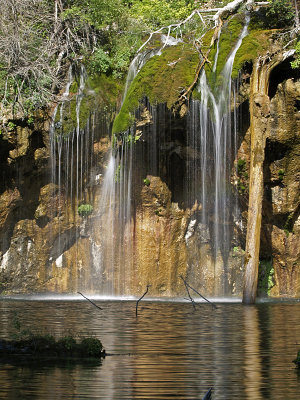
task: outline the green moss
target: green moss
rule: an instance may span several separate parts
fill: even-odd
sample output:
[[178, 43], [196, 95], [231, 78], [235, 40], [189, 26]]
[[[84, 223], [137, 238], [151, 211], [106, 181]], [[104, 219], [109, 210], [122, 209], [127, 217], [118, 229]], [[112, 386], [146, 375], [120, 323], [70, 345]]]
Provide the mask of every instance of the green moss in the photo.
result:
[[287, 217], [283, 228], [285, 233], [286, 233], [286, 236], [288, 236], [290, 235], [288, 234], [293, 232], [294, 220], [294, 212], [291, 212]]
[[278, 178], [281, 182], [283, 179], [285, 174], [284, 170], [280, 169], [278, 172]]
[[242, 174], [244, 170], [246, 165], [246, 161], [243, 159], [238, 159], [237, 162], [237, 171], [238, 175], [241, 175]]
[[243, 15], [237, 15], [227, 22], [229, 23], [222, 29], [219, 45], [220, 52], [219, 50], [218, 60], [216, 68], [216, 74], [218, 77], [222, 70], [227, 60], [240, 36], [244, 23], [244, 19]]
[[87, 81], [87, 88], [93, 90], [98, 101], [98, 102], [105, 106], [112, 108], [116, 108], [118, 98], [120, 97], [123, 90], [124, 84], [122, 81], [113, 78], [104, 74], [95, 76], [89, 77]]
[[246, 63], [253, 62], [255, 58], [256, 58], [261, 54], [265, 52], [269, 45], [268, 39], [272, 31], [266, 30], [252, 30], [243, 40], [241, 45], [236, 54], [233, 66], [232, 73], [232, 78], [237, 78], [239, 72]]
[[260, 260], [259, 262], [258, 283], [258, 294], [262, 296], [266, 295], [270, 295], [270, 291], [274, 286], [275, 285], [274, 280], [274, 269], [272, 264], [272, 260]]
[[78, 208], [78, 214], [83, 217], [88, 217], [91, 213], [92, 215], [93, 210], [93, 206], [89, 204], [81, 204]]
[[[219, 79], [221, 79], [221, 72], [227, 60], [239, 37], [243, 27], [244, 23], [244, 14], [238, 14], [233, 17], [226, 23], [222, 29], [219, 42], [219, 51], [215, 74], [212, 71], [217, 50], [217, 43], [214, 44], [210, 52], [208, 57], [209, 63], [205, 67], [206, 72], [211, 85], [220, 85]], [[205, 48], [209, 47], [213, 32], [210, 31], [203, 39], [204, 52], [205, 54]]]
[[77, 81], [74, 81], [71, 85], [69, 89], [69, 92], [72, 94], [76, 94], [78, 91], [79, 86]]
[[164, 49], [161, 55], [151, 58], [140, 71], [133, 81], [129, 89], [121, 109], [114, 122], [113, 127], [113, 133], [123, 132], [128, 129], [134, 120], [134, 112], [138, 107], [140, 102], [144, 97], [148, 97], [151, 104], [166, 103], [168, 108], [171, 108], [177, 101], [181, 90], [188, 88], [194, 79], [197, 66], [199, 62], [199, 56], [197, 52], [191, 44], [181, 43], [181, 44]]
[[[121, 82], [108, 77], [105, 74], [97, 76], [93, 76], [93, 78], [88, 78], [83, 93], [80, 104], [79, 113], [79, 126], [81, 130], [85, 127], [92, 110], [110, 109], [111, 110], [116, 108], [116, 103], [122, 91], [123, 86]], [[61, 123], [61, 132], [65, 137], [77, 127], [77, 115], [76, 108], [77, 106], [78, 82], [74, 81], [70, 88], [70, 93], [72, 97], [67, 101], [62, 102], [58, 107], [58, 110], [56, 114], [55, 123]]]

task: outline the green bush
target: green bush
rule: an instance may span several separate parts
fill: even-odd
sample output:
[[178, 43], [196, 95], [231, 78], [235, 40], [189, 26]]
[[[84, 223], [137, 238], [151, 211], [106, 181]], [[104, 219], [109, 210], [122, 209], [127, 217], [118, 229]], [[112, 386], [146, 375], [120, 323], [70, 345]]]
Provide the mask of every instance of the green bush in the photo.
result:
[[93, 206], [89, 204], [81, 204], [78, 208], [78, 214], [83, 217], [88, 217], [91, 213], [92, 215], [93, 210]]
[[291, 67], [294, 69], [296, 69], [300, 67], [300, 40], [298, 40], [297, 44], [296, 42], [296, 46], [295, 51], [296, 49], [295, 56], [295, 60], [291, 62]]
[[290, 2], [286, 0], [271, 0], [270, 5], [266, 12], [267, 22], [267, 27], [271, 28], [283, 28], [292, 25], [294, 20], [294, 14], [293, 9]]
[[77, 346], [76, 340], [71, 336], [66, 336], [62, 338], [58, 341], [59, 348], [60, 347], [63, 352], [69, 352], [67, 353], [74, 351], [76, 348], [76, 344]]
[[284, 174], [284, 170], [280, 169], [278, 172], [278, 178], [281, 182], [283, 180], [285, 172]]
[[261, 295], [270, 295], [270, 290], [275, 286], [274, 275], [274, 269], [272, 264], [272, 260], [261, 260], [259, 261], [258, 282], [258, 294]]
[[99, 357], [103, 348], [101, 343], [99, 339], [93, 338], [89, 337], [91, 338], [85, 338], [82, 340], [80, 345], [81, 347], [82, 354], [86, 355], [90, 357]]
[[105, 52], [102, 48], [98, 48], [93, 54], [90, 59], [90, 62], [89, 71], [93, 74], [107, 73], [111, 67], [111, 62], [112, 62], [107, 52]]
[[246, 161], [243, 159], [238, 159], [237, 164], [237, 172], [239, 175], [243, 173], [241, 172], [243, 172], [246, 165]]

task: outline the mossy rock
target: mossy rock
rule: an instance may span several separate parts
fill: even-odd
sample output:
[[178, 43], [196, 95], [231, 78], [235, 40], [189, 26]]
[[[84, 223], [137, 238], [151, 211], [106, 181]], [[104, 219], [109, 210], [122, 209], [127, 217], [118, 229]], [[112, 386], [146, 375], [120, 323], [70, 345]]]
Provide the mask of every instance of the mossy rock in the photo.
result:
[[269, 30], [251, 30], [247, 36], [243, 40], [241, 45], [236, 54], [233, 66], [232, 73], [232, 78], [237, 78], [239, 72], [246, 63], [252, 63], [257, 57], [265, 52], [269, 46], [269, 42], [268, 40], [273, 32]]
[[[239, 38], [245, 22], [244, 14], [237, 14], [231, 18], [226, 22], [222, 28], [220, 37], [219, 42], [219, 51], [216, 68], [215, 72], [213, 74], [213, 66], [217, 51], [217, 40], [214, 44], [209, 53], [208, 58], [209, 63], [206, 64], [205, 69], [209, 81], [211, 85], [219, 85], [216, 78], [220, 77], [220, 74], [227, 60]], [[215, 31], [210, 29], [202, 39], [202, 51], [205, 55], [211, 45], [211, 40]]]
[[120, 98], [122, 94], [124, 86], [124, 81], [117, 80], [110, 76], [103, 74], [100, 75], [94, 75], [88, 78], [87, 82], [87, 86], [88, 90], [93, 90], [95, 94], [98, 104], [105, 108], [115, 109], [117, 105], [118, 98]]
[[189, 43], [181, 43], [175, 46], [165, 48], [160, 56], [154, 56], [145, 64], [133, 81], [128, 91], [122, 107], [113, 124], [113, 133], [125, 132], [132, 124], [134, 120], [134, 111], [139, 108], [139, 103], [143, 98], [147, 97], [151, 104], [165, 103], [169, 109], [174, 105], [180, 96], [180, 92], [189, 87], [195, 78], [195, 74], [199, 61], [199, 55], [195, 48]]
[[55, 358], [59, 359], [76, 358], [98, 358], [106, 356], [101, 341], [96, 338], [90, 337], [82, 339], [79, 344], [73, 336], [66, 336], [56, 341], [54, 337], [50, 335], [31, 335], [27, 338], [23, 338], [15, 340], [0, 340], [0, 359], [10, 357], [16, 357], [20, 356], [29, 358]]
[[91, 114], [91, 111], [96, 110], [112, 110], [116, 108], [117, 99], [121, 96], [123, 85], [121, 82], [103, 74], [88, 78], [82, 94], [78, 97], [78, 82], [74, 81], [70, 87], [70, 99], [59, 104], [55, 119], [55, 123], [59, 125], [62, 135], [66, 137], [77, 128], [77, 106], [80, 101], [79, 112], [79, 128], [84, 129]]

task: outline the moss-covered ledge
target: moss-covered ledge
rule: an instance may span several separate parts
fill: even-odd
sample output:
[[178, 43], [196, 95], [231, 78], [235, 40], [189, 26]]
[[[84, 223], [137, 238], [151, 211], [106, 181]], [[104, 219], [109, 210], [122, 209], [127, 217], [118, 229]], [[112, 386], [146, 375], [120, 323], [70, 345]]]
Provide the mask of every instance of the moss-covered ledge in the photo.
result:
[[[205, 70], [209, 80], [213, 86], [217, 85], [217, 80], [242, 31], [245, 21], [245, 13], [241, 12], [225, 21], [221, 34], [218, 47], [216, 41], [212, 46], [212, 39], [215, 33], [215, 29], [209, 30], [201, 40], [201, 56], [193, 44], [184, 42], [177, 45], [165, 48], [160, 55], [155, 56], [148, 61], [134, 79], [128, 91], [120, 111], [116, 117], [113, 126], [113, 133], [116, 134], [126, 131], [133, 123], [135, 119], [135, 110], [138, 109], [143, 98], [148, 97], [150, 104], [165, 103], [170, 110], [177, 102], [181, 95], [194, 81], [200, 58], [207, 55], [207, 61], [205, 64]], [[269, 43], [268, 40], [273, 31], [259, 29], [256, 25], [250, 26], [249, 31], [249, 35], [244, 38], [243, 42], [237, 53], [234, 64], [232, 75], [233, 79], [237, 77], [238, 73], [246, 62], [252, 62], [259, 54], [264, 52]], [[214, 70], [213, 68], [214, 60], [218, 50], [218, 59]], [[193, 95], [196, 99], [199, 95], [194, 91]]]
[[[82, 129], [85, 127], [92, 110], [109, 110], [111, 111], [116, 109], [118, 101], [121, 97], [123, 86], [122, 82], [104, 74], [95, 75], [87, 77], [84, 88], [80, 95], [78, 77], [76, 77], [70, 87], [70, 93], [68, 98], [58, 104], [55, 121], [56, 124], [61, 124], [61, 130], [66, 136], [76, 128], [79, 120], [79, 128]], [[78, 120], [77, 117], [77, 111], [78, 113]]]
[[115, 120], [113, 126], [113, 133], [118, 133], [126, 131], [132, 124], [134, 120], [134, 112], [139, 106], [141, 100], [147, 96], [151, 104], [165, 103], [169, 109], [175, 104], [181, 94], [194, 80], [197, 67], [199, 63], [199, 53], [192, 44], [182, 42], [175, 46], [168, 47], [163, 50], [161, 55], [152, 57], [144, 66], [133, 81], [128, 91], [120, 111]]

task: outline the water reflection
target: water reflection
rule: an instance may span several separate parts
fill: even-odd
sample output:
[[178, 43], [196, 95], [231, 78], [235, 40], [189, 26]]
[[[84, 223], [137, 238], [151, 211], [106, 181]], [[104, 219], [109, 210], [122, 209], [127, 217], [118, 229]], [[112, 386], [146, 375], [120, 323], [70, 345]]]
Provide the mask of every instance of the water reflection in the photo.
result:
[[255, 399], [259, 400], [263, 399], [260, 391], [261, 387], [262, 367], [261, 355], [260, 350], [260, 332], [259, 328], [258, 311], [254, 306], [245, 307], [244, 316], [244, 324], [245, 340], [244, 338], [245, 353], [244, 357], [245, 389], [246, 399]]
[[260, 304], [256, 306], [245, 307], [240, 304], [219, 304], [216, 310], [205, 304], [198, 305], [195, 313], [189, 303], [143, 302], [139, 309], [139, 317], [135, 319], [135, 302], [99, 302], [104, 311], [98, 310], [85, 301], [0, 301], [0, 337], [8, 337], [13, 330], [12, 314], [16, 310], [23, 328], [29, 327], [61, 336], [71, 331], [76, 335], [90, 334], [99, 337], [110, 355], [99, 364], [41, 364], [19, 365], [12, 363], [0, 363], [0, 399], [103, 399], [108, 400], [139, 399], [201, 399], [209, 387], [213, 387], [213, 400], [248, 399], [252, 400], [269, 399], [293, 400], [298, 398], [300, 381], [291, 362], [295, 357], [300, 341], [300, 304]]

